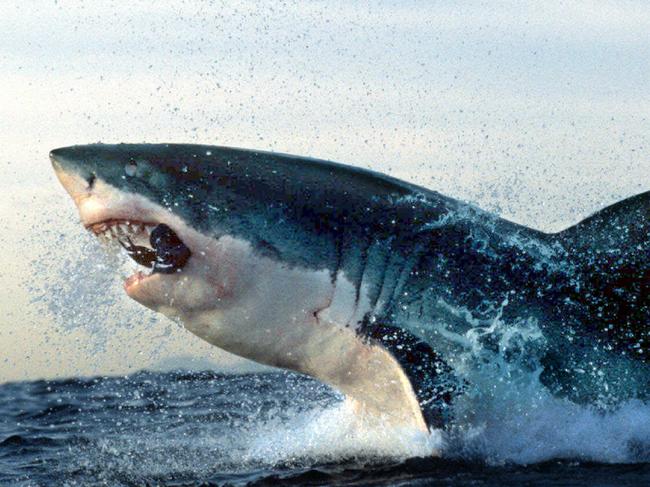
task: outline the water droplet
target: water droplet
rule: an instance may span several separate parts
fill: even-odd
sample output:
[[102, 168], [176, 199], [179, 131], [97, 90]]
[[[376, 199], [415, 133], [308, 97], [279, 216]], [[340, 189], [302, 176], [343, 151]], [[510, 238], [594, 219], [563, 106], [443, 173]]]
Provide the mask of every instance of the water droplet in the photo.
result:
[[136, 176], [137, 166], [135, 162], [129, 162], [125, 167], [125, 172], [127, 176]]

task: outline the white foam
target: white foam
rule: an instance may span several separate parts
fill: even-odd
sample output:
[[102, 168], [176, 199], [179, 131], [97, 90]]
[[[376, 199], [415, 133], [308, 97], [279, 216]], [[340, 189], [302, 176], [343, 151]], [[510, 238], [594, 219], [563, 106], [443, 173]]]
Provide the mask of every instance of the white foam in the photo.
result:
[[400, 428], [371, 428], [358, 419], [349, 403], [344, 401], [323, 409], [318, 408], [298, 414], [290, 420], [270, 421], [260, 426], [254, 439], [246, 449], [246, 459], [268, 462], [272, 464], [295, 459], [312, 459], [320, 461], [334, 461], [353, 458], [403, 458], [434, 455], [442, 446], [442, 440], [439, 432], [435, 431], [431, 434], [425, 434], [420, 431]]
[[604, 414], [591, 408], [553, 397], [540, 386], [534, 391], [530, 388], [521, 388], [503, 398], [498, 387], [494, 389], [494, 399], [460, 404], [456, 409], [459, 414], [465, 406], [473, 412], [448, 434], [442, 435], [440, 431], [433, 431], [429, 436], [417, 431], [366, 428], [360, 425], [352, 410], [344, 401], [323, 409], [316, 408], [260, 423], [239, 438], [240, 462], [270, 465], [289, 462], [334, 462], [342, 460], [371, 458], [400, 459], [429, 456], [439, 454], [443, 457], [473, 459], [497, 465], [505, 463], [527, 464], [554, 459], [586, 460], [609, 463], [624, 463], [650, 460], [650, 406], [639, 401], [629, 401], [613, 412]]
[[455, 365], [457, 372], [471, 384], [468, 393], [458, 398], [453, 407], [457, 423], [448, 436], [443, 456], [477, 458], [496, 464], [511, 462], [525, 464], [553, 459], [578, 459], [612, 463], [646, 461], [650, 458], [650, 404], [637, 400], [626, 401], [610, 412], [603, 412], [590, 405], [578, 404], [552, 395], [539, 379], [542, 369], [537, 356], [544, 345], [544, 339], [536, 322], [529, 320], [507, 324], [502, 321], [500, 313], [496, 313], [495, 318], [488, 325], [477, 323], [458, 340], [469, 347], [460, 354]]
[[475, 420], [464, 425], [464, 430], [454, 442], [454, 446], [444, 453], [448, 456], [472, 456], [497, 464], [508, 462], [526, 464], [553, 459], [575, 459], [614, 463], [646, 461], [650, 458], [647, 450], [650, 445], [650, 406], [639, 401], [627, 402], [614, 412], [604, 414], [590, 408], [542, 394], [528, 398], [523, 395], [518, 398], [478, 405]]

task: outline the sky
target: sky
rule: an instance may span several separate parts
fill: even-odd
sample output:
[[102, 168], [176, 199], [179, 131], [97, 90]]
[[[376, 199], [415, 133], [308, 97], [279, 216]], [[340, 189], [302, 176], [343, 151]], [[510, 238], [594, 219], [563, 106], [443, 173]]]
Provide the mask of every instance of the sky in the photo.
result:
[[54, 147], [95, 142], [178, 142], [216, 144], [285, 152], [344, 162], [385, 172], [473, 203], [507, 218], [545, 231], [559, 231], [607, 205], [650, 188], [650, 3], [642, 1], [502, 2], [413, 1], [375, 2], [322, 1], [242, 2], [190, 1], [3, 1], [0, 7], [0, 222], [0, 382], [76, 375], [123, 374], [143, 368], [169, 368], [180, 364], [201, 369], [209, 364], [228, 371], [252, 370], [252, 365], [209, 346], [176, 325], [124, 297], [119, 274], [79, 224], [74, 206], [55, 179], [46, 154]]

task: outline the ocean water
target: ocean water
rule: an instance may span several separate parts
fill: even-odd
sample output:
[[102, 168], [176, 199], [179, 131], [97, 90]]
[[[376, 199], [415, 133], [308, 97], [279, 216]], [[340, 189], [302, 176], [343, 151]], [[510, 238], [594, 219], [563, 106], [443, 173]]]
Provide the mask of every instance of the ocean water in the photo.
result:
[[53, 485], [419, 485], [650, 485], [650, 455], [649, 406], [633, 401], [607, 414], [554, 399], [537, 408], [522, 400], [501, 399], [501, 408], [481, 404], [472, 418], [460, 418], [455, 428], [423, 438], [400, 431], [360, 429], [352, 412], [336, 393], [312, 380], [292, 373], [225, 375], [209, 372], [183, 372], [161, 373], [140, 372], [129, 376], [0, 384], [0, 485]]

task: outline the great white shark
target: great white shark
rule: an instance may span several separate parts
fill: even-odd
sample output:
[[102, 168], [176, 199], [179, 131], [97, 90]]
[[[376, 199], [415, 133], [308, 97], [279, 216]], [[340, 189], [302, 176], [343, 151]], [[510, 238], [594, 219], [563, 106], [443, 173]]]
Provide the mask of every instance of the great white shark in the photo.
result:
[[77, 205], [83, 225], [99, 237], [119, 243], [144, 269], [125, 280], [126, 294], [145, 306], [182, 322], [189, 331], [219, 348], [254, 361], [310, 375], [342, 392], [366, 418], [425, 431], [450, 422], [453, 399], [471, 385], [454, 373], [455, 358], [463, 345], [458, 337], [499, 317], [503, 323], [535, 322], [545, 337], [540, 380], [554, 394], [574, 401], [607, 404], [630, 398], [646, 399], [650, 388], [650, 241], [649, 234], [650, 192], [626, 199], [559, 233], [548, 234], [498, 218], [474, 206], [382, 174], [342, 164], [282, 154], [215, 146], [170, 144], [93, 144], [54, 149], [50, 155], [57, 177]]

